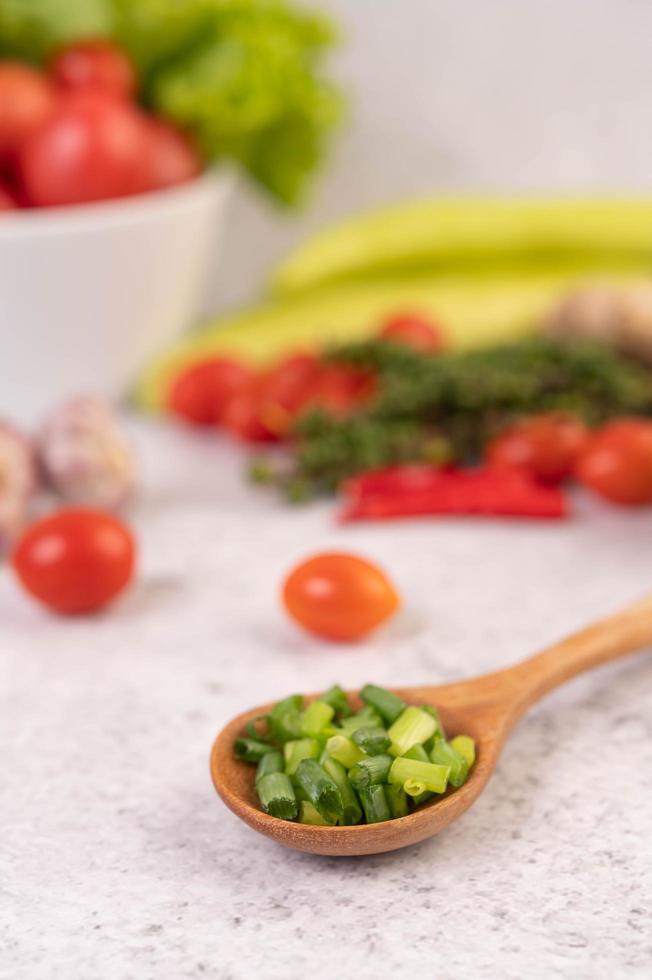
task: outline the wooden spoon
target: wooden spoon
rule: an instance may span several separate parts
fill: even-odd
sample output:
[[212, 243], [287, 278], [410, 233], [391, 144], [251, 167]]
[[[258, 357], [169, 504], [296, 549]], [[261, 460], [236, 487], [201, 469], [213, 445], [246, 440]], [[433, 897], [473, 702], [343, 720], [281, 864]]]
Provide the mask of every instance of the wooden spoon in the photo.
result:
[[[254, 786], [255, 766], [234, 759], [233, 746], [235, 738], [242, 734], [245, 723], [270, 711], [272, 704], [256, 708], [235, 717], [217, 736], [211, 752], [211, 774], [217, 792], [229, 808], [252, 828], [286, 846], [315, 854], [349, 856], [386, 852], [416, 843], [437, 833], [462, 815], [480, 795], [494, 770], [503, 746], [514, 724], [530, 706], [553, 689], [580, 673], [652, 644], [652, 596], [594, 624], [513, 667], [458, 683], [432, 687], [402, 688], [396, 692], [410, 704], [432, 703], [439, 709], [446, 731], [452, 735], [464, 732], [476, 739], [477, 759], [464, 786], [430, 802], [406, 817], [377, 824], [337, 827], [305, 825], [271, 817], [260, 809]], [[352, 692], [352, 703], [361, 703]]]

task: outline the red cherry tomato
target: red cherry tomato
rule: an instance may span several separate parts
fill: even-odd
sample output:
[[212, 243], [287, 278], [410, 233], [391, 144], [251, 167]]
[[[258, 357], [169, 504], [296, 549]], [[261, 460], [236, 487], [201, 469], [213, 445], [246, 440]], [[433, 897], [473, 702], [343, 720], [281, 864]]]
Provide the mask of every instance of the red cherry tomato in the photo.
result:
[[232, 396], [225, 405], [221, 421], [223, 426], [233, 435], [243, 441], [251, 443], [266, 443], [275, 441], [278, 437], [276, 432], [269, 428], [264, 417], [260, 385], [260, 380], [256, 379]]
[[20, 154], [20, 168], [25, 189], [32, 203], [38, 206], [51, 206], [75, 204], [129, 195], [142, 190], [147, 156], [147, 129], [143, 116], [135, 106], [97, 92], [85, 92], [68, 96], [62, 100], [53, 115], [23, 144]]
[[151, 118], [147, 120], [148, 143], [147, 162], [144, 190], [155, 190], [177, 185], [193, 179], [201, 172], [202, 164], [198, 151], [189, 137], [177, 128], [159, 119]]
[[445, 346], [441, 328], [424, 317], [417, 314], [407, 313], [393, 316], [387, 320], [380, 332], [380, 338], [403, 344], [418, 352], [432, 354], [440, 351]]
[[18, 206], [13, 196], [7, 188], [0, 184], [0, 211], [6, 211], [15, 210]]
[[264, 373], [260, 383], [260, 412], [266, 426], [272, 431], [280, 435], [287, 433], [298, 413], [310, 398], [318, 382], [322, 369], [321, 361], [315, 356], [310, 354], [296, 354], [286, 358], [274, 367]]
[[537, 479], [546, 483], [559, 483], [571, 475], [576, 462], [586, 445], [589, 435], [587, 428], [577, 417], [560, 413], [548, 413], [527, 419], [503, 433], [489, 443], [486, 452], [486, 462], [493, 468], [522, 468]]
[[26, 590], [38, 600], [58, 612], [68, 614], [93, 612], [105, 606], [125, 588], [133, 576], [135, 557], [135, 541], [129, 529], [115, 518], [105, 513], [86, 509], [64, 509], [33, 524], [18, 542], [12, 557], [13, 568]]
[[13, 157], [23, 143], [52, 113], [56, 104], [56, 95], [52, 85], [45, 75], [33, 68], [18, 62], [5, 61], [0, 63], [0, 156], [6, 160]]
[[344, 417], [370, 400], [376, 389], [376, 382], [374, 377], [368, 373], [348, 365], [326, 364], [322, 369], [311, 392], [302, 406], [303, 410], [318, 408], [338, 417]]
[[118, 98], [129, 99], [136, 93], [137, 81], [134, 65], [125, 51], [110, 41], [102, 39], [89, 39], [84, 41], [74, 42], [55, 53], [51, 63], [51, 72], [56, 81], [65, 89], [78, 90], [78, 89], [99, 91]]
[[341, 641], [359, 640], [391, 617], [399, 607], [400, 599], [393, 585], [378, 567], [360, 557], [344, 553], [321, 553], [299, 564], [288, 576], [283, 586], [283, 601], [288, 614], [306, 630], [324, 638]]
[[248, 367], [232, 359], [221, 357], [205, 359], [192, 364], [181, 372], [173, 382], [168, 393], [167, 406], [170, 412], [185, 421], [199, 426], [213, 426], [220, 422], [227, 404], [234, 394], [250, 384], [253, 374]]
[[626, 505], [646, 504], [652, 502], [652, 422], [640, 419], [622, 419], [607, 424], [594, 433], [576, 467], [576, 474], [580, 482], [607, 500]]

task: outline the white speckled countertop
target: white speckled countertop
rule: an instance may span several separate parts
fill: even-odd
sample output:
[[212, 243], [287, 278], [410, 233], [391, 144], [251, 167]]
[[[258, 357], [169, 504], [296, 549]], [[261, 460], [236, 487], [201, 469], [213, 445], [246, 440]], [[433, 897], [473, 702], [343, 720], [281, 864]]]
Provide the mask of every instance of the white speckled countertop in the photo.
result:
[[[145, 494], [133, 518], [142, 540], [142, 574], [137, 589], [106, 617], [73, 621], [51, 619], [20, 594], [4, 568], [0, 573], [0, 979], [5, 980], [323, 980], [416, 975], [443, 980], [651, 977], [652, 967], [652, 658], [646, 653], [585, 676], [548, 698], [520, 723], [486, 792], [470, 813], [438, 838], [401, 852], [364, 859], [324, 859], [285, 851], [246, 828], [217, 800], [208, 777], [207, 755], [215, 731], [236, 711], [297, 689], [316, 689], [338, 679], [345, 684], [444, 681], [503, 666], [652, 587], [651, 513], [626, 513], [581, 500], [570, 525], [431, 522], [337, 530], [327, 505], [291, 511], [239, 482], [239, 455], [230, 447], [142, 426], [135, 428], [146, 479]], [[403, 618], [373, 641], [357, 648], [330, 647], [306, 638], [285, 621], [277, 601], [278, 580], [295, 559], [325, 545], [364, 551], [387, 566], [409, 603]]]

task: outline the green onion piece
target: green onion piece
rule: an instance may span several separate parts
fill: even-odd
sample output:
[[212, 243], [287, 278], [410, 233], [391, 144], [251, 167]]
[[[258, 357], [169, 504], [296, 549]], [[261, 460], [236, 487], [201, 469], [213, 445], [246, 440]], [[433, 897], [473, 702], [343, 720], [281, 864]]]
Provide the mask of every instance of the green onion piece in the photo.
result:
[[306, 824], [324, 826], [329, 826], [333, 823], [323, 818], [313, 805], [313, 804], [306, 800], [300, 802], [299, 823]]
[[428, 763], [406, 758], [399, 757], [394, 759], [389, 772], [388, 781], [394, 783], [405, 784], [405, 780], [415, 780], [424, 783], [424, 788], [436, 793], [441, 793], [445, 791], [450, 770], [448, 766], [437, 765], [433, 763]]
[[276, 751], [272, 751], [263, 755], [259, 761], [256, 773], [256, 783], [265, 776], [274, 773], [283, 772], [284, 766], [284, 762], [282, 754]]
[[267, 718], [269, 731], [273, 739], [278, 742], [284, 742], [301, 737], [301, 712], [303, 705], [303, 697], [299, 695], [292, 695], [275, 704]]
[[409, 778], [404, 781], [403, 789], [406, 794], [414, 799], [419, 798], [428, 794], [426, 784], [421, 780]]
[[346, 694], [339, 684], [335, 684], [320, 696], [319, 700], [329, 704], [334, 710], [336, 715], [342, 718], [350, 716], [352, 713]]
[[303, 696], [299, 694], [295, 694], [287, 697], [276, 703], [270, 712], [270, 717], [274, 718], [282, 715], [289, 710], [298, 711], [302, 710], [303, 706]]
[[393, 760], [389, 755], [380, 755], [372, 757], [364, 757], [355, 765], [349, 771], [349, 779], [356, 791], [374, 784], [379, 784], [387, 782], [389, 773]]
[[391, 819], [391, 812], [387, 800], [384, 787], [379, 784], [374, 784], [360, 790], [359, 795], [364, 811], [367, 824], [382, 822]]
[[409, 751], [405, 753], [405, 758], [427, 763], [432, 761], [423, 745], [414, 745]]
[[305, 738], [285, 743], [284, 749], [285, 765], [285, 770], [287, 774], [291, 776], [295, 774], [300, 763], [305, 759], [317, 759], [320, 753], [320, 746], [317, 740], [309, 738]]
[[424, 705], [422, 710], [433, 717], [437, 724], [436, 734], [445, 739], [445, 733], [438, 710], [433, 705]]
[[363, 702], [375, 709], [386, 723], [391, 725], [400, 715], [404, 711], [407, 706], [403, 700], [391, 691], [375, 685], [367, 684], [360, 690], [360, 697]]
[[343, 816], [344, 805], [340, 791], [335, 783], [314, 759], [303, 759], [296, 770], [296, 778], [297, 782], [305, 792], [311, 802], [324, 819], [334, 823]]
[[335, 713], [333, 707], [326, 703], [321, 701], [313, 701], [303, 713], [301, 717], [301, 730], [302, 734], [313, 737], [317, 737], [321, 732], [331, 721]]
[[366, 705], [361, 711], [347, 718], [343, 719], [340, 723], [340, 729], [345, 734], [350, 735], [357, 729], [361, 727], [376, 726], [382, 727], [382, 718], [376, 710]]
[[267, 732], [261, 732], [257, 726], [260, 721], [267, 721], [267, 716], [263, 715], [257, 717], [246, 723], [245, 728], [246, 736], [252, 739], [265, 742], [269, 740], [269, 736]]
[[397, 784], [389, 784], [384, 787], [387, 801], [390, 809], [391, 815], [393, 819], [399, 818], [407, 815], [409, 811], [408, 806], [407, 797], [403, 787]]
[[275, 772], [264, 776], [256, 782], [256, 790], [264, 811], [277, 818], [288, 820], [294, 819], [298, 813], [298, 805], [295, 793], [289, 778], [285, 773]]
[[258, 763], [264, 754], [274, 752], [274, 748], [269, 744], [249, 738], [237, 738], [234, 743], [234, 750], [236, 758], [246, 761]]
[[338, 822], [343, 825], [352, 825], [360, 822], [362, 815], [362, 811], [355, 793], [347, 775], [347, 771], [341, 763], [326, 754], [320, 762], [324, 770], [337, 786], [342, 797], [344, 807], [342, 816]]
[[349, 769], [366, 756], [346, 735], [335, 735], [328, 739], [326, 743], [326, 749], [329, 755], [338, 761], [347, 769]]
[[464, 756], [460, 753], [449, 743], [444, 739], [437, 737], [435, 739], [434, 746], [430, 754], [430, 758], [433, 763], [450, 766], [449, 782], [452, 786], [457, 788], [464, 784], [468, 774], [469, 766]]
[[475, 749], [475, 742], [470, 736], [460, 735], [451, 740], [450, 745], [461, 755], [465, 758], [468, 764], [469, 768], [474, 764], [476, 756]]
[[391, 741], [385, 729], [377, 726], [366, 726], [356, 730], [351, 736], [354, 743], [369, 756], [379, 755], [388, 751]]
[[390, 754], [403, 757], [415, 744], [422, 744], [432, 737], [437, 729], [437, 723], [431, 715], [419, 708], [412, 706], [408, 706], [391, 726], [388, 732], [391, 742]]

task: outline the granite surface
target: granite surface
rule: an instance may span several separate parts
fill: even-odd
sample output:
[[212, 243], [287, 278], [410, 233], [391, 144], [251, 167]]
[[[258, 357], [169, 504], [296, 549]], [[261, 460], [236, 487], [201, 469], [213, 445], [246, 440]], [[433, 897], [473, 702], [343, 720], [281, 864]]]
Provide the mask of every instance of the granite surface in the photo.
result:
[[[377, 980], [414, 973], [439, 980], [551, 978], [650, 978], [652, 971], [652, 661], [646, 653], [578, 679], [540, 704], [517, 727], [493, 780], [473, 809], [439, 837], [402, 852], [364, 859], [323, 859], [286, 851], [240, 824], [214, 795], [206, 762], [213, 735], [232, 713], [297, 689], [315, 689], [339, 679], [343, 684], [446, 681], [503, 666], [645, 591], [652, 585], [651, 513], [624, 513], [580, 498], [571, 524], [530, 526], [495, 522], [414, 522], [391, 526], [337, 529], [327, 504], [292, 511], [241, 484], [239, 455], [232, 447], [141, 426], [136, 429], [146, 488], [133, 516], [143, 547], [138, 587], [107, 616], [74, 621], [54, 620], [20, 594], [5, 568], [0, 575], [0, 980], [330, 980], [335, 977]], [[406, 598], [406, 611], [389, 629], [357, 648], [335, 648], [302, 636], [283, 617], [276, 594], [281, 576], [297, 558], [323, 546], [356, 549], [385, 564]]]

